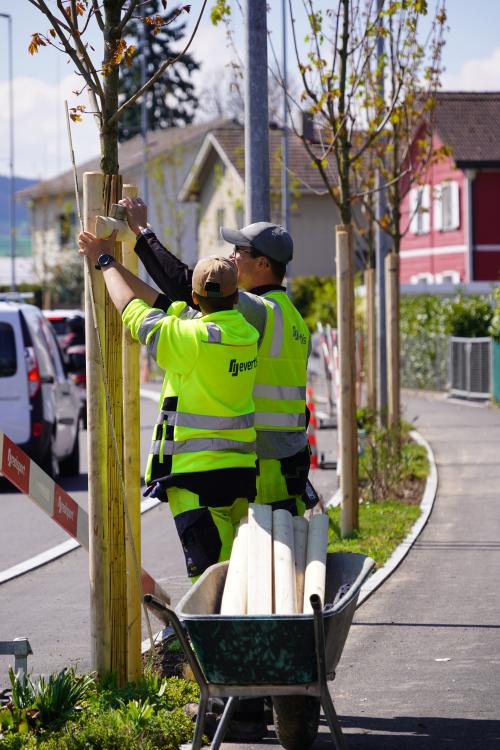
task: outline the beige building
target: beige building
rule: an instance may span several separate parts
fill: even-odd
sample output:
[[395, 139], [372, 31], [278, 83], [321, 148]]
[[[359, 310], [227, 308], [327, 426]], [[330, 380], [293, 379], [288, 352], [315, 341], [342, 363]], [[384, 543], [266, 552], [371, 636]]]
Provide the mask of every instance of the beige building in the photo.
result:
[[[178, 192], [208, 131], [222, 121], [207, 123], [151, 132], [148, 137], [148, 156], [147, 165], [149, 196], [149, 219], [160, 240], [188, 263], [195, 263], [197, 256], [197, 207], [193, 204], [179, 204]], [[55, 266], [74, 253], [79, 227], [75, 202], [73, 170], [69, 170], [51, 179], [40, 182], [16, 194], [30, 201], [34, 280], [44, 284], [49, 278]], [[119, 161], [124, 183], [136, 184], [142, 193], [143, 156], [144, 152], [142, 137], [137, 136], [119, 146]], [[79, 189], [81, 190], [84, 172], [99, 170], [99, 157], [77, 166]]]
[[[224, 225], [241, 228], [245, 223], [244, 214], [244, 131], [240, 125], [231, 123], [211, 130], [205, 137], [179, 194], [180, 201], [195, 202], [198, 206], [198, 257], [205, 257], [211, 254], [229, 253], [232, 249], [219, 238], [219, 226]], [[332, 275], [335, 269], [335, 225], [340, 222], [339, 213], [331, 198], [325, 194], [325, 186], [318, 171], [313, 165], [300, 139], [290, 133], [289, 144], [289, 157], [291, 209], [289, 230], [294, 240], [294, 257], [291, 276], [314, 275]], [[271, 221], [281, 224], [281, 130], [271, 129], [269, 133], [271, 203]]]

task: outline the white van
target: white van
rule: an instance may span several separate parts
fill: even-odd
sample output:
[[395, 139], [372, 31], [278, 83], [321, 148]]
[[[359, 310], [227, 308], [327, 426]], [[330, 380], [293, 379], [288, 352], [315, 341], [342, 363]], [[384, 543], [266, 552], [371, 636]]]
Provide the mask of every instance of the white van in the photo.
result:
[[33, 305], [0, 300], [0, 429], [46, 471], [52, 475], [59, 473], [64, 476], [79, 474], [79, 425], [80, 399], [76, 388], [67, 375], [54, 331], [39, 309]]

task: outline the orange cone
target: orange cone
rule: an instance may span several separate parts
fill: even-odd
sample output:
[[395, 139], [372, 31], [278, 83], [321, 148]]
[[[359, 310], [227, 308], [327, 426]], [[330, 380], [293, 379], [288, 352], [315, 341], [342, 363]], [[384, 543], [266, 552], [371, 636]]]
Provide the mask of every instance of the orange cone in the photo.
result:
[[313, 390], [311, 387], [307, 387], [306, 394], [306, 400], [307, 406], [310, 412], [310, 417], [307, 431], [308, 439], [308, 443], [310, 450], [310, 468], [315, 469], [319, 468], [317, 444], [316, 439], [316, 434], [317, 422], [315, 412], [315, 406], [313, 394]]

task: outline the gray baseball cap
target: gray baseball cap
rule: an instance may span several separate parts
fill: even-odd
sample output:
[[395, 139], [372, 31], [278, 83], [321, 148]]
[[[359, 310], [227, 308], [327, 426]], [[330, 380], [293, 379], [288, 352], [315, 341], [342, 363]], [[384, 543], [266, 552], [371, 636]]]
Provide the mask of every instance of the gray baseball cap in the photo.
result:
[[293, 254], [293, 241], [290, 235], [282, 226], [266, 222], [257, 222], [246, 226], [239, 230], [231, 229], [227, 227], [220, 227], [220, 236], [227, 242], [234, 245], [253, 248], [264, 255], [276, 261], [285, 265], [292, 260]]

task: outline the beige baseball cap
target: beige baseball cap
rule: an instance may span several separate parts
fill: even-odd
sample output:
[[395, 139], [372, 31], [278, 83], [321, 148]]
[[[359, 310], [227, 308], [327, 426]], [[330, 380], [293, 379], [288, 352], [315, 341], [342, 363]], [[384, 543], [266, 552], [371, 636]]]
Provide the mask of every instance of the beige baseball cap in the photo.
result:
[[202, 297], [211, 298], [221, 298], [228, 297], [234, 294], [238, 289], [236, 265], [230, 259], [220, 256], [210, 256], [199, 261], [194, 268], [192, 279], [192, 290]]

